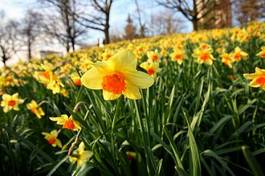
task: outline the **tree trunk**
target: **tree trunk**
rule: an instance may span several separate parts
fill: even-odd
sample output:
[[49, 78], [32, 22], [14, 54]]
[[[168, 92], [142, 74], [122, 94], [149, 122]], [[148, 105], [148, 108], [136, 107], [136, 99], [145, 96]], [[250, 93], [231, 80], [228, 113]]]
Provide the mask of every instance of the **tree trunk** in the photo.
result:
[[28, 60], [30, 61], [32, 59], [32, 55], [31, 42], [29, 38], [28, 43], [28, 47], [27, 45], [28, 49], [27, 47], [28, 51]]
[[104, 42], [105, 40], [104, 44], [109, 44], [110, 42], [109, 30], [107, 28], [106, 30], [104, 30], [105, 38]]
[[73, 37], [72, 36], [71, 41], [72, 51], [75, 51], [75, 38]]
[[193, 28], [194, 31], [197, 31], [198, 29], [198, 21], [199, 20], [196, 19], [192, 20]]

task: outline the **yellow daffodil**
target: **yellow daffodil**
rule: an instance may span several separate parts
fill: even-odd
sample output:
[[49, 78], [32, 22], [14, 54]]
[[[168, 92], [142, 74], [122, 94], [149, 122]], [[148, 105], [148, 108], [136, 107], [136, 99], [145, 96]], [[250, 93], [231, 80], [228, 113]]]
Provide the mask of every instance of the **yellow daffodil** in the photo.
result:
[[230, 68], [232, 68], [232, 65], [234, 61], [231, 56], [232, 55], [228, 53], [224, 53], [221, 55], [222, 61], [221, 59], [222, 63], [223, 63]]
[[209, 49], [202, 49], [199, 48], [195, 49], [192, 56], [197, 59], [196, 60], [196, 61], [201, 64], [206, 63], [204, 64], [212, 65], [213, 63], [214, 58], [211, 53], [211, 50]]
[[265, 89], [265, 69], [261, 69], [257, 67], [255, 69], [255, 73], [246, 74], [242, 75], [247, 79], [252, 81], [248, 84], [252, 87], [257, 88], [259, 87], [263, 89], [264, 91]]
[[46, 85], [49, 84], [50, 81], [53, 80], [54, 76], [53, 72], [50, 70], [44, 70], [46, 71], [35, 72], [34, 75], [35, 79], [39, 81], [41, 83]]
[[81, 129], [81, 128], [78, 122], [73, 119], [71, 115], [69, 118], [66, 114], [64, 114], [58, 117], [50, 117], [50, 120], [55, 121], [58, 125], [62, 125], [64, 127], [62, 128], [68, 129], [73, 131], [77, 131]]
[[265, 59], [265, 47], [262, 47], [261, 50], [257, 55], [259, 57]]
[[153, 62], [145, 61], [147, 62], [143, 62], [140, 66], [142, 68], [146, 70], [147, 74], [151, 76], [155, 76], [157, 72], [161, 71], [160, 70], [159, 67], [159, 63], [157, 62]]
[[157, 50], [155, 51], [151, 51], [147, 52], [147, 54], [149, 62], [158, 62], [160, 60], [160, 56]]
[[170, 56], [172, 61], [176, 61], [178, 64], [182, 64], [184, 60], [184, 54], [185, 54], [183, 50], [178, 49], [174, 49], [174, 50], [173, 54], [172, 52]]
[[247, 53], [243, 51], [238, 47], [237, 46], [232, 54], [232, 57], [234, 61], [239, 61], [243, 59], [246, 59], [248, 55]]
[[53, 130], [49, 133], [45, 132], [42, 132], [42, 135], [44, 135], [44, 137], [48, 142], [48, 143], [54, 147], [58, 146], [60, 149], [62, 146], [62, 145], [61, 141], [57, 138], [59, 133], [57, 130]]
[[25, 101], [19, 98], [19, 94], [17, 93], [16, 93], [12, 95], [7, 94], [3, 94], [2, 96], [2, 100], [1, 105], [3, 108], [3, 110], [5, 113], [11, 110], [13, 110], [18, 111], [19, 109], [19, 104], [21, 104]]
[[88, 161], [89, 161], [93, 154], [91, 151], [85, 150], [85, 146], [83, 142], [82, 141], [79, 145], [78, 149], [74, 151], [72, 155], [69, 158], [70, 162], [74, 164], [75, 163], [77, 163], [77, 166], [80, 167], [84, 165]]
[[33, 100], [25, 106], [27, 106], [27, 110], [28, 109], [38, 117], [36, 118], [40, 118], [38, 119], [43, 118], [41, 117], [45, 115], [45, 114], [42, 108], [37, 104], [35, 100]]
[[75, 86], [80, 87], [81, 85], [81, 79], [79, 75], [77, 74], [73, 74], [72, 73], [71, 78]]
[[133, 55], [129, 52], [124, 50], [119, 52], [106, 61], [94, 63], [93, 67], [84, 74], [81, 79], [82, 84], [88, 88], [93, 89], [103, 89], [103, 96], [105, 100], [113, 100], [119, 98], [122, 94], [126, 97], [132, 99], [140, 99], [141, 95], [139, 89], [145, 89], [150, 87], [154, 83], [154, 79], [147, 74], [136, 70], [136, 66], [137, 62]]

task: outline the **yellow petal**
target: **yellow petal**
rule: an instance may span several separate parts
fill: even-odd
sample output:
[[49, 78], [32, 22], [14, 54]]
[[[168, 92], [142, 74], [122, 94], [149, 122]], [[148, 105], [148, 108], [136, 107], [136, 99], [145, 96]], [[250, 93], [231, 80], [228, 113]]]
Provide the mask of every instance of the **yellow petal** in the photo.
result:
[[139, 99], [141, 98], [141, 94], [140, 93], [139, 88], [131, 84], [127, 84], [125, 92], [122, 94], [126, 95], [124, 96], [130, 99]]
[[120, 97], [122, 95], [120, 94], [116, 94], [103, 90], [103, 98], [106, 100], [114, 100]]
[[247, 74], [243, 74], [244, 77], [249, 80], [256, 78], [257, 75], [254, 73], [249, 73], [251, 74], [245, 73]]
[[92, 68], [88, 71], [81, 77], [81, 81], [84, 86], [91, 89], [102, 89], [102, 81], [103, 77], [102, 73], [96, 68], [94, 67]]
[[143, 72], [137, 71], [129, 71], [131, 72], [126, 72], [125, 75], [127, 82], [136, 86], [139, 88], [144, 89], [148, 88], [154, 83], [154, 79], [150, 76], [147, 74]]
[[107, 62], [114, 71], [119, 70], [135, 70], [136, 68], [137, 62], [132, 53], [128, 51], [124, 50], [120, 51], [109, 59]]

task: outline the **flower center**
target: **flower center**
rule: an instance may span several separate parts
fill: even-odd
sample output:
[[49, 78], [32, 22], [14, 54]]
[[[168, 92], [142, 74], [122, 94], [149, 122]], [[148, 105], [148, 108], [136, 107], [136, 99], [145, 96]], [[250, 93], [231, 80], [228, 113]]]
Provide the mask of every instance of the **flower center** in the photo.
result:
[[256, 80], [256, 83], [260, 85], [265, 85], [265, 76], [261, 76], [262, 77], [258, 77]]
[[8, 102], [8, 106], [14, 107], [16, 105], [16, 101], [15, 100], [11, 100], [9, 101]]
[[147, 72], [149, 75], [153, 75], [155, 72], [154, 68], [149, 68], [147, 71]]
[[81, 86], [81, 81], [82, 80], [78, 79], [74, 81], [74, 84], [79, 87]]
[[72, 119], [69, 119], [65, 121], [63, 127], [63, 128], [73, 130], [75, 127], [75, 125]]
[[240, 60], [241, 58], [241, 54], [240, 53], [236, 53], [234, 57], [236, 60]]
[[207, 61], [209, 58], [209, 54], [207, 53], [203, 53], [200, 55], [200, 59], [203, 61]]
[[176, 61], [181, 60], [182, 60], [182, 55], [180, 54], [176, 54], [174, 58], [176, 59], [174, 60], [178, 60]]
[[260, 55], [262, 56], [260, 57], [265, 58], [265, 52]]
[[108, 75], [104, 76], [102, 84], [103, 89], [107, 91], [111, 92], [115, 94], [120, 94], [124, 91], [126, 86], [125, 79], [124, 75], [122, 73], [118, 72]]
[[157, 61], [158, 60], [158, 56], [156, 55], [152, 55], [152, 61]]
[[51, 145], [56, 143], [56, 138], [55, 137], [51, 137], [48, 139], [48, 143], [51, 144]]
[[45, 71], [40, 74], [47, 79], [50, 79], [50, 75], [48, 71]]

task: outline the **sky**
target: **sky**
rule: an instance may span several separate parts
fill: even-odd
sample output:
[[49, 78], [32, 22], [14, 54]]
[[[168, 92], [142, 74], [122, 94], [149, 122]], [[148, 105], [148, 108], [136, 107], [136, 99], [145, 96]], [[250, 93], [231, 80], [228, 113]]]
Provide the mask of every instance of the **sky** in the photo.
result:
[[[126, 20], [129, 13], [132, 17], [132, 18], [136, 16], [136, 7], [133, 0], [116, 0], [113, 4], [111, 12], [110, 23], [110, 33], [122, 33], [126, 24]], [[23, 18], [24, 14], [28, 8], [38, 8], [38, 5], [35, 0], [0, 0], [0, 10], [4, 10], [6, 17], [13, 19], [18, 19]], [[143, 21], [149, 20], [151, 14], [158, 12], [164, 9], [156, 4], [154, 0], [138, 0], [139, 5], [143, 12]], [[88, 35], [87, 44], [96, 44], [98, 39], [103, 40], [104, 36], [102, 32], [94, 31], [90, 30]], [[185, 32], [189, 32], [192, 30], [192, 26], [189, 22], [185, 22]], [[58, 46], [54, 47], [51, 48], [56, 48], [56, 50], [62, 50], [65, 49]], [[178, 15], [178, 17], [183, 19], [182, 15]]]

